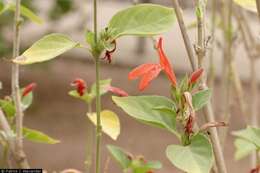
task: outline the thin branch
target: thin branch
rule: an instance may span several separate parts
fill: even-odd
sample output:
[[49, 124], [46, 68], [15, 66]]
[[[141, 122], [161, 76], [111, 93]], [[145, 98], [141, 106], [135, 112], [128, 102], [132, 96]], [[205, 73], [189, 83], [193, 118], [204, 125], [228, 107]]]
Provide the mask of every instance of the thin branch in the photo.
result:
[[[174, 7], [175, 11], [178, 21], [182, 34], [186, 46], [186, 50], [189, 56], [189, 58], [193, 71], [196, 70], [197, 66], [197, 65], [195, 62], [195, 57], [194, 52], [191, 45], [192, 45], [187, 33], [182, 14], [182, 11], [177, 0], [172, 0]], [[219, 139], [218, 135], [217, 130], [216, 128], [211, 128], [210, 131], [211, 135], [210, 136], [211, 141], [212, 141], [215, 158], [216, 162], [217, 168], [219, 171], [219, 173], [227, 173], [227, 171], [224, 159], [224, 155], [223, 155]], [[211, 103], [209, 102], [204, 109], [204, 113], [206, 121], [209, 122], [215, 122], [214, 115]], [[204, 89], [208, 87], [206, 85], [204, 81], [203, 87]]]
[[256, 0], [257, 7], [259, 19], [260, 19], [260, 0]]
[[16, 141], [14, 139], [14, 134], [6, 118], [1, 109], [0, 110], [0, 125], [4, 132], [5, 132], [7, 139], [6, 139], [8, 144], [10, 148], [11, 153], [14, 158], [17, 165], [21, 168], [29, 168], [27, 161], [17, 153], [16, 148]]
[[186, 49], [192, 69], [194, 72], [197, 68], [196, 59], [194, 53], [190, 39], [188, 35], [187, 30], [185, 26], [184, 21], [182, 10], [179, 4], [178, 0], [172, 0], [175, 11], [179, 25], [182, 35], [185, 45]]
[[[23, 150], [23, 136], [22, 132], [23, 126], [23, 116], [24, 116], [21, 104], [21, 100], [19, 82], [19, 65], [17, 64], [12, 64], [12, 94], [16, 109], [16, 153], [22, 160], [23, 164], [23, 168], [29, 168], [29, 165], [27, 161], [26, 156]], [[20, 40], [20, 22], [21, 24], [20, 15], [20, 6], [21, 0], [16, 0], [16, 6], [14, 22], [14, 26], [13, 30], [14, 32], [13, 45], [13, 57], [15, 57], [19, 56]]]

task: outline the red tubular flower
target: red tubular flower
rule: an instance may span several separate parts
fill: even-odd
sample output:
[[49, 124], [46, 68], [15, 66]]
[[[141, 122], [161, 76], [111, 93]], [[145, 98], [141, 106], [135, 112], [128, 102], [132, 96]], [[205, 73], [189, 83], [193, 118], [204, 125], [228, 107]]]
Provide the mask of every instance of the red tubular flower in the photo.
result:
[[80, 96], [83, 96], [85, 92], [86, 86], [86, 84], [84, 80], [79, 78], [75, 79], [71, 84], [73, 86], [75, 86], [77, 91]]
[[189, 80], [189, 84], [191, 85], [196, 83], [201, 76], [204, 70], [201, 68], [192, 73]]
[[108, 91], [109, 91], [121, 97], [127, 97], [128, 95], [128, 93], [121, 89], [116, 87], [110, 86], [108, 87]]
[[162, 38], [160, 38], [157, 46], [158, 52], [160, 59], [160, 63], [164, 71], [169, 79], [172, 83], [173, 86], [176, 86], [177, 84], [177, 82], [175, 74], [168, 59], [163, 50], [162, 43]]
[[259, 173], [260, 169], [260, 165], [258, 165], [258, 166], [250, 171], [250, 173]]
[[34, 90], [37, 85], [36, 83], [31, 83], [25, 87], [22, 92], [22, 97], [24, 97], [28, 95], [28, 94]]
[[176, 77], [171, 67], [171, 65], [166, 56], [163, 50], [162, 45], [162, 38], [160, 38], [157, 49], [160, 60], [160, 63], [158, 64], [144, 64], [139, 66], [133, 70], [129, 73], [128, 78], [130, 80], [136, 79], [140, 77], [141, 77], [141, 80], [139, 84], [139, 90], [143, 91], [150, 83], [151, 81], [157, 77], [162, 70], [163, 70], [171, 82], [174, 87], [176, 87], [177, 83], [176, 81]]

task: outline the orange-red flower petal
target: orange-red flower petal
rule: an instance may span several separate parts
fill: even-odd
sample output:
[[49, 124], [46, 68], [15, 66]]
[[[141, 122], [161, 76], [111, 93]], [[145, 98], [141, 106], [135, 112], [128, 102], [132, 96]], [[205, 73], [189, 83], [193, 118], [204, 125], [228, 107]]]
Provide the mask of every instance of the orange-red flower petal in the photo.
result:
[[159, 65], [161, 64], [158, 64], [154, 65], [152, 69], [143, 75], [139, 84], [139, 90], [142, 91], [150, 84], [150, 82], [158, 76], [162, 69], [163, 68]]
[[175, 74], [168, 59], [163, 50], [162, 43], [162, 38], [160, 38], [158, 43], [157, 48], [160, 60], [160, 63], [164, 71], [174, 87], [175, 86], [177, 85], [177, 82]]
[[128, 75], [128, 79], [130, 80], [137, 79], [139, 77], [140, 77], [148, 72], [156, 66], [159, 64], [144, 64], [142, 65], [141, 65], [132, 70]]
[[23, 89], [22, 93], [22, 97], [24, 97], [34, 90], [34, 88], [38, 85], [35, 83], [31, 83], [29, 84]]
[[82, 79], [78, 78], [74, 80], [71, 84], [73, 86], [75, 86], [77, 91], [80, 96], [83, 96], [85, 92], [86, 87], [87, 89], [86, 82]]
[[201, 76], [204, 70], [201, 68], [192, 73], [189, 80], [189, 84], [191, 85], [196, 83], [197, 81]]

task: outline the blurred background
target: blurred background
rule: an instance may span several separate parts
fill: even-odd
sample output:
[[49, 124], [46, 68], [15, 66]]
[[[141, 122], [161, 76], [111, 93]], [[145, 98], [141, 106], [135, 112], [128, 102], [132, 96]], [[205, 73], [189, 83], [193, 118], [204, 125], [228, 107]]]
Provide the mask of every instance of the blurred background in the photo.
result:
[[[25, 114], [25, 126], [40, 130], [61, 141], [61, 143], [53, 145], [48, 145], [25, 142], [25, 149], [31, 166], [35, 168], [43, 168], [49, 171], [60, 171], [67, 168], [75, 168], [83, 171], [84, 167], [86, 135], [86, 108], [85, 104], [67, 95], [71, 88], [70, 84], [74, 79], [79, 77], [85, 79], [89, 87], [95, 81], [95, 67], [87, 51], [79, 49], [75, 49], [50, 62], [21, 67], [20, 79], [21, 87], [35, 81], [38, 85], [34, 95], [34, 104]], [[44, 35], [55, 32], [63, 33], [69, 35], [74, 39], [84, 43], [84, 34], [87, 29], [92, 30], [92, 10], [91, 1], [83, 0], [22, 0], [23, 4], [37, 13], [45, 22], [40, 26], [25, 19], [21, 29], [22, 51]], [[118, 113], [121, 123], [121, 133], [118, 140], [114, 141], [104, 134], [102, 141], [102, 164], [104, 165], [109, 156], [105, 144], [115, 144], [137, 155], [143, 155], [149, 160], [160, 160], [163, 164], [163, 168], [157, 172], [165, 173], [178, 172], [165, 156], [165, 149], [167, 145], [176, 143], [175, 137], [163, 130], [150, 127], [139, 123], [129, 117], [112, 103], [111, 95], [107, 94], [102, 101], [102, 109], [108, 108]], [[157, 54], [154, 50], [152, 39], [127, 37], [117, 41], [118, 48], [113, 57], [112, 64], [102, 63], [102, 79], [111, 78], [113, 86], [119, 87], [125, 90], [131, 95], [143, 94], [137, 90], [137, 82], [128, 81], [127, 76], [129, 71], [136, 66], [145, 62], [158, 61]], [[0, 81], [4, 84], [0, 96], [10, 95], [11, 63], [10, 62], [12, 47], [12, 28], [13, 12], [8, 12], [0, 15]], [[163, 35], [165, 50], [172, 63], [178, 77], [191, 73], [191, 69], [177, 22], [176, 22], [171, 31]], [[220, 87], [222, 75], [222, 31], [217, 29], [214, 56], [216, 80], [213, 100], [216, 119], [219, 120], [222, 113], [221, 107], [222, 91]], [[131, 6], [138, 1], [124, 0], [99, 0], [98, 19], [99, 30], [104, 28], [112, 16], [119, 10]], [[240, 39], [234, 47], [235, 64], [241, 77], [244, 89], [248, 91], [250, 69], [249, 60]], [[225, 157], [229, 172], [245, 173], [250, 169], [248, 160], [234, 161], [234, 152], [233, 137], [229, 134], [225, 149]], [[191, 27], [196, 19], [193, 1], [184, 0], [180, 2], [192, 42], [196, 44], [196, 29]], [[169, 96], [169, 86], [166, 78], [162, 75], [146, 90], [144, 94], [158, 94]], [[232, 120], [229, 127], [231, 131], [245, 127], [236, 98], [232, 103]], [[259, 42], [259, 23], [256, 15], [246, 11], [247, 19], [254, 35]], [[111, 160], [108, 167], [107, 173], [121, 172], [117, 163]], [[139, 2], [147, 3], [151, 2], [171, 6], [171, 0], [140, 0]], [[210, 17], [208, 17], [208, 31], [206, 35], [210, 36]], [[245, 101], [250, 101], [250, 95], [245, 91]], [[211, 10], [209, 6], [207, 15], [211, 16]], [[210, 59], [207, 58], [205, 63], [206, 67]], [[260, 68], [258, 63], [256, 69]]]

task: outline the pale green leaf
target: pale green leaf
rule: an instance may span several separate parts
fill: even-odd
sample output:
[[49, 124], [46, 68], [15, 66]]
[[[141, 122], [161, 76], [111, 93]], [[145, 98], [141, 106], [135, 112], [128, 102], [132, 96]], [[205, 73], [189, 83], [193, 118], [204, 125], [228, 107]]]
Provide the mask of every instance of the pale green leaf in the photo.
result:
[[128, 157], [126, 153], [122, 148], [115, 146], [111, 145], [107, 145], [107, 147], [109, 151], [113, 157], [120, 165], [123, 169], [127, 169], [130, 165], [131, 164], [131, 160]]
[[12, 61], [19, 64], [24, 65], [42, 62], [50, 60], [77, 46], [79, 45], [79, 44], [75, 42], [65, 35], [56, 33], [55, 33], [43, 37], [43, 38], [36, 42], [20, 56], [16, 58]]
[[191, 140], [191, 144], [186, 146], [175, 145], [171, 145], [167, 147], [166, 153], [168, 158], [172, 163], [175, 166], [185, 172], [192, 173], [209, 173], [213, 164], [213, 154], [212, 147], [207, 137], [201, 134], [196, 134]]
[[256, 1], [257, 0], [234, 0], [235, 3], [244, 8], [253, 12], [257, 12]]
[[31, 92], [26, 95], [27, 96], [22, 97], [22, 109], [25, 110], [30, 107], [33, 101], [33, 93]]
[[[106, 93], [107, 91], [108, 93], [108, 87], [111, 86], [111, 81], [113, 80], [109, 79], [104, 79], [106, 80], [101, 80], [99, 81], [100, 87], [100, 95], [102, 95]], [[90, 94], [95, 97], [96, 95], [96, 83], [94, 83], [91, 87], [91, 89]]]
[[75, 90], [70, 90], [68, 94], [73, 97], [79, 99], [80, 99], [86, 102], [87, 103], [91, 103], [92, 99], [93, 101], [93, 96], [90, 94], [86, 92], [85, 92], [83, 96], [80, 96], [78, 92]]
[[243, 139], [256, 145], [258, 149], [259, 147], [260, 149], [260, 128], [257, 128], [249, 126], [245, 129], [233, 132], [231, 133], [235, 136]]
[[247, 156], [254, 151], [258, 150], [257, 149], [256, 145], [248, 141], [241, 138], [236, 138], [234, 144], [235, 142], [235, 149], [236, 147], [235, 155], [235, 159], [238, 160], [239, 160]]
[[168, 8], [163, 6], [152, 4], [140, 4], [120, 11], [115, 15], [113, 17], [110, 21], [108, 26], [108, 30], [110, 30], [112, 35], [112, 38], [115, 39], [121, 36], [126, 35], [131, 35], [144, 36], [155, 35], [160, 34], [169, 30], [172, 26], [175, 19], [174, 11], [172, 8]]
[[168, 111], [174, 109], [175, 105], [172, 101], [165, 97], [159, 96], [139, 96], [119, 97], [113, 96], [112, 98], [116, 105], [123, 109], [127, 114], [136, 119], [147, 124], [148, 124], [162, 128], [166, 129], [173, 133], [178, 137], [180, 137], [176, 130], [176, 114], [172, 111]]
[[210, 100], [211, 96], [211, 91], [210, 89], [206, 89], [206, 90], [199, 91], [193, 95], [192, 96], [192, 100], [193, 106], [195, 110], [196, 111], [197, 111], [204, 107]]
[[52, 138], [42, 132], [35, 130], [27, 128], [24, 127], [23, 130], [23, 134], [24, 138], [30, 141], [40, 143], [51, 144], [55, 144], [60, 142], [61, 141]]
[[[109, 136], [114, 140], [116, 140], [118, 137], [120, 133], [120, 122], [118, 116], [113, 112], [109, 110], [103, 110], [100, 114], [101, 123], [102, 129], [103, 132]], [[89, 112], [87, 115], [88, 117], [94, 125], [97, 125], [97, 118], [96, 113], [89, 114]]]

